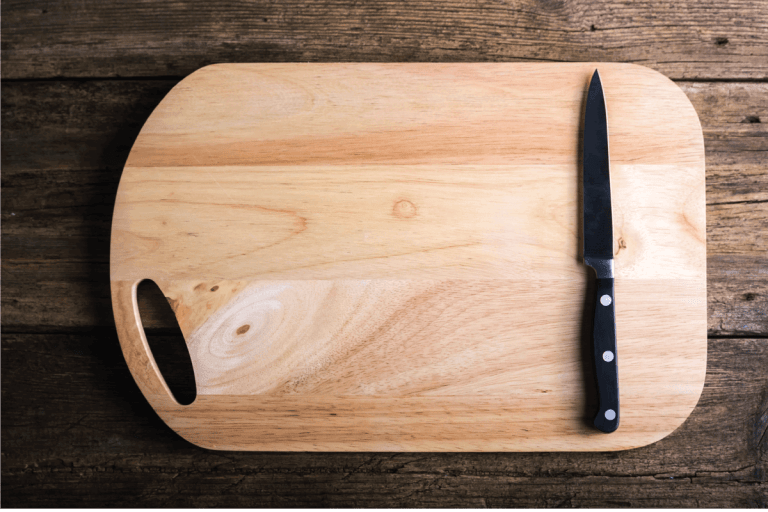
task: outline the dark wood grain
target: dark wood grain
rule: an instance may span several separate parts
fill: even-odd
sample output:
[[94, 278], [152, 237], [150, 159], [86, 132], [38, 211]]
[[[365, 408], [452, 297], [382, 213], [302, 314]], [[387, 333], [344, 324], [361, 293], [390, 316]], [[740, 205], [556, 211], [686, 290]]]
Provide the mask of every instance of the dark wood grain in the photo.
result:
[[712, 340], [705, 388], [696, 410], [678, 430], [658, 443], [635, 450], [605, 453], [455, 454], [413, 453], [408, 454], [211, 452], [199, 449], [180, 438], [161, 422], [133, 384], [113, 333], [103, 332], [85, 335], [17, 334], [4, 336], [2, 357], [3, 405], [3, 492], [5, 506], [213, 505], [226, 506], [531, 506], [739, 506], [768, 506], [768, 434], [767, 339]]
[[[768, 9], [762, 0], [660, 2], [619, 0], [560, 0], [409, 2], [299, 2], [231, 1], [189, 2], [65, 0], [4, 1], [2, 27], [2, 502], [7, 506], [235, 506], [648, 507], [768, 507], [768, 122]], [[706, 144], [709, 341], [707, 381], [700, 402], [686, 422], [666, 439], [641, 449], [613, 453], [451, 454], [210, 452], [191, 446], [164, 425], [140, 394], [125, 365], [113, 326], [108, 279], [109, 233], [115, 194], [125, 159], [145, 119], [174, 84], [198, 67], [215, 62], [454, 61], [535, 61], [628, 61], [651, 67], [678, 81], [700, 115]], [[142, 316], [155, 343], [171, 343], [174, 325], [161, 296], [141, 296]]]
[[619, 0], [526, 0], [510, 2], [499, 0], [429, 2], [404, 0], [375, 2], [335, 1], [303, 2], [295, 0], [279, 2], [230, 0], [211, 2], [159, 2], [152, 0], [129, 2], [102, 2], [98, 0], [14, 0], [3, 2], [3, 74], [4, 78], [181, 76], [207, 64], [219, 62], [332, 61], [617, 61], [644, 64], [677, 79], [765, 79], [768, 75], [768, 10], [760, 0], [666, 2]]

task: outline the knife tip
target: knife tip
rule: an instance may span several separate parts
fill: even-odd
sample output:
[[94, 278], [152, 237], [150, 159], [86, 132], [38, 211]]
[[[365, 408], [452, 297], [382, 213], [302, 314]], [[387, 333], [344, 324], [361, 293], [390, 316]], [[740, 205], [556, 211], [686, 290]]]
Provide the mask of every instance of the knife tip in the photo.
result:
[[598, 69], [595, 69], [590, 81], [590, 88], [601, 87], [601, 78]]

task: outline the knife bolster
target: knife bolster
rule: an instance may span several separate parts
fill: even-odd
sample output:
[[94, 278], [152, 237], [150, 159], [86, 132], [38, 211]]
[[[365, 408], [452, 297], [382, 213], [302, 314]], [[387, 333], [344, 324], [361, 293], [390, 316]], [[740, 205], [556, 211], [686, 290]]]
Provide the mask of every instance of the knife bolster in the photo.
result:
[[589, 257], [585, 256], [584, 261], [586, 265], [594, 269], [597, 279], [612, 279], [614, 276], [614, 260], [611, 258]]

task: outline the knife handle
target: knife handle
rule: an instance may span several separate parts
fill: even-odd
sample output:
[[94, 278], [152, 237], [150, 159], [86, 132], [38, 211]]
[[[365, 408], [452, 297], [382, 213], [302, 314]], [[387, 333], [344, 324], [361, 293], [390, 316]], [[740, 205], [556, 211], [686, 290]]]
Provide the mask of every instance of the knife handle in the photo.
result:
[[614, 432], [619, 427], [619, 396], [616, 333], [614, 287], [614, 278], [599, 278], [595, 281], [597, 290], [593, 329], [593, 340], [596, 378], [599, 400], [599, 407], [597, 415], [594, 420], [594, 426], [603, 432], [608, 433]]

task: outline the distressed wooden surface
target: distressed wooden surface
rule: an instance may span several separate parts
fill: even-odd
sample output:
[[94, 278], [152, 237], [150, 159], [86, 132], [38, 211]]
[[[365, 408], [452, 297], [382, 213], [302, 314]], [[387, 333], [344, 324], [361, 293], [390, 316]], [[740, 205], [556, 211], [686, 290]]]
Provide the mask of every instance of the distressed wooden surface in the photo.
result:
[[[761, 1], [664, 3], [641, 2], [521, 2], [501, 4], [381, 5], [211, 2], [196, 6], [148, 1], [137, 3], [5, 2], [3, 6], [2, 163], [2, 497], [4, 506], [202, 506], [206, 505], [255, 506], [724, 506], [765, 507], [768, 503], [768, 359], [768, 277], [765, 236], [768, 220], [768, 100], [765, 4]], [[202, 451], [173, 434], [153, 412], [131, 380], [115, 335], [109, 297], [109, 228], [120, 171], [140, 127], [166, 92], [186, 74], [209, 62], [314, 61], [506, 61], [539, 59], [625, 61], [647, 65], [675, 79], [694, 104], [704, 129], [707, 165], [708, 306], [709, 349], [706, 388], [690, 418], [670, 437], [644, 448], [618, 453], [444, 454], [287, 454]], [[173, 325], [158, 296], [141, 302], [150, 333], [168, 333]]]
[[718, 339], [709, 341], [708, 370], [704, 392], [693, 414], [675, 433], [655, 444], [629, 451], [601, 453], [456, 454], [211, 452], [199, 449], [180, 438], [162, 423], [132, 383], [114, 332], [83, 334], [5, 334], [3, 338], [3, 505], [70, 506], [308, 506], [589, 506], [598, 507], [721, 506], [750, 507], [766, 505], [768, 462], [768, 394], [764, 375], [768, 360], [768, 339]]
[[3, 78], [142, 76], [186, 75], [207, 64], [219, 62], [458, 61], [616, 61], [648, 65], [674, 79], [707, 79], [718, 78], [765, 79], [768, 75], [768, 11], [761, 0], [666, 2], [619, 0], [521, 0], [513, 2], [498, 0], [431, 2], [398, 0], [369, 3], [341, 2], [251, 2], [231, 0], [203, 3], [186, 2], [160, 3], [155, 0], [125, 3], [93, 0], [35, 1], [14, 0], [3, 3]]

